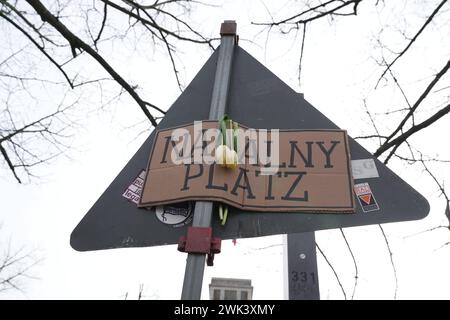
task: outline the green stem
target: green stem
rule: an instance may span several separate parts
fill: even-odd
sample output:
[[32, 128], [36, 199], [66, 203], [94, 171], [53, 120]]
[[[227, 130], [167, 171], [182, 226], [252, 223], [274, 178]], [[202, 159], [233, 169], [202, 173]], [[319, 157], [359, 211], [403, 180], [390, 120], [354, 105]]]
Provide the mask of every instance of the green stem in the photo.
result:
[[238, 131], [237, 133], [238, 128], [238, 124], [237, 122], [233, 122], [233, 131], [234, 147], [234, 151], [238, 152], [238, 147], [237, 143], [238, 144], [237, 140], [238, 136], [237, 138]]
[[226, 143], [226, 121], [228, 120], [228, 116], [227, 115], [223, 115], [225, 116], [220, 120], [219, 125], [220, 132], [222, 137], [222, 144], [225, 145]]
[[228, 205], [225, 205], [223, 217], [222, 221], [222, 225], [225, 225], [227, 219], [228, 213]]

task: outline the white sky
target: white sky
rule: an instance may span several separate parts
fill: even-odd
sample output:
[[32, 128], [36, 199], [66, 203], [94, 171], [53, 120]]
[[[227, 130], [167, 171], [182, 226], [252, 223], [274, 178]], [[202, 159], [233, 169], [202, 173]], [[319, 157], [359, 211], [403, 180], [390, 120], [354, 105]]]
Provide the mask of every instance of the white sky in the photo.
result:
[[[11, 236], [13, 245], [37, 249], [36, 255], [45, 259], [31, 272], [40, 279], [23, 282], [26, 293], [11, 291], [0, 295], [0, 299], [122, 299], [128, 291], [128, 298], [136, 298], [140, 283], [144, 285], [144, 299], [179, 299], [181, 292], [186, 255], [178, 252], [175, 246], [112, 250], [78, 253], [69, 246], [69, 234], [146, 138], [145, 134], [137, 136], [140, 129], [124, 129], [143, 119], [141, 112], [133, 102], [125, 98], [108, 111], [90, 112], [77, 130], [74, 142], [75, 149], [40, 171], [43, 177], [25, 185], [17, 185], [6, 170], [0, 176], [0, 219], [3, 223], [1, 242]], [[379, 70], [370, 58], [378, 55], [373, 45], [381, 21], [400, 21], [402, 27], [405, 22], [395, 14], [398, 7], [375, 14], [373, 3], [361, 4], [359, 17], [347, 17], [334, 24], [323, 21], [309, 28], [306, 41], [301, 90], [309, 102], [353, 136], [373, 131], [362, 105], [362, 98], [368, 96], [368, 106], [374, 112], [396, 109], [401, 100], [390, 88], [372, 91]], [[398, 299], [450, 299], [449, 246], [436, 250], [450, 239], [450, 233], [443, 229], [411, 237], [409, 235], [444, 223], [444, 203], [435, 186], [419, 166], [413, 167], [392, 160], [390, 167], [428, 199], [431, 205], [430, 215], [422, 221], [384, 225], [394, 253], [398, 279]], [[237, 19], [240, 45], [298, 92], [297, 68], [300, 46], [299, 39], [281, 38], [276, 30], [270, 37], [265, 51], [266, 31], [255, 37], [261, 29], [250, 25], [250, 21], [266, 21], [269, 17], [260, 1], [233, 1], [229, 0], [215, 8], [201, 8], [191, 13], [191, 17], [206, 32], [216, 36], [221, 22], [226, 19]], [[205, 268], [203, 299], [208, 297], [208, 286], [211, 277], [252, 278], [255, 299], [283, 299], [283, 278], [282, 235], [250, 239], [239, 239], [236, 246], [224, 241], [221, 255], [216, 256], [214, 268]], [[345, 229], [358, 263], [360, 276], [355, 299], [393, 299], [395, 285], [390, 259], [377, 226]], [[169, 63], [162, 50], [136, 53], [130, 61], [126, 46], [123, 55], [114, 61], [134, 82], [153, 90], [146, 93], [157, 106], [168, 108], [179, 94]], [[449, 44], [439, 42], [450, 33], [448, 27], [436, 24], [427, 35], [427, 41], [417, 47], [414, 55], [406, 57], [397, 70], [413, 101], [417, 95], [417, 86], [422, 85], [443, 63]], [[349, 297], [352, 291], [354, 271], [352, 261], [337, 230], [316, 232], [317, 240], [335, 266]], [[208, 49], [188, 45], [179, 56], [183, 61], [182, 77], [187, 85], [210, 55]], [[425, 153], [450, 158], [449, 151], [439, 149], [439, 142], [432, 137], [448, 135], [448, 119], [443, 119], [423, 137], [410, 140]], [[343, 299], [342, 295], [330, 270], [319, 255], [319, 279], [322, 299]], [[422, 19], [434, 7], [414, 2], [403, 10], [404, 16], [411, 16], [416, 30]], [[399, 48], [403, 46], [394, 33], [387, 33], [384, 39]], [[379, 116], [380, 129], [392, 127], [392, 118]], [[449, 172], [436, 167], [443, 180]], [[366, 144], [373, 151], [374, 144]], [[283, 8], [281, 1], [277, 8]]]

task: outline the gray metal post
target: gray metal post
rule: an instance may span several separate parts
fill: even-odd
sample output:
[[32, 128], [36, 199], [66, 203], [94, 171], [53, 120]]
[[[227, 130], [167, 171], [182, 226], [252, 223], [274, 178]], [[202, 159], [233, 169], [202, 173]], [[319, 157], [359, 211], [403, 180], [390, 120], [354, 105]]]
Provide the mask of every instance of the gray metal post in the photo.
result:
[[[224, 21], [221, 26], [221, 40], [213, 90], [209, 118], [211, 120], [218, 120], [225, 114], [233, 57], [234, 48], [236, 41], [236, 25], [235, 21]], [[201, 292], [205, 263], [205, 254], [197, 254], [189, 253], [187, 259], [183, 286], [181, 300], [199, 300], [201, 296]], [[192, 226], [203, 227], [210, 227], [211, 223], [213, 203], [211, 202], [196, 201]]]
[[[287, 278], [285, 285], [287, 285], [287, 296], [289, 300], [320, 300], [316, 251], [315, 235], [314, 232], [303, 232], [305, 233], [287, 234], [286, 236], [285, 253]], [[304, 93], [298, 93], [303, 100], [304, 97]]]
[[314, 232], [304, 232], [306, 233], [288, 234], [287, 237], [287, 273], [288, 296], [289, 300], [318, 300], [320, 299], [316, 252], [315, 237]]

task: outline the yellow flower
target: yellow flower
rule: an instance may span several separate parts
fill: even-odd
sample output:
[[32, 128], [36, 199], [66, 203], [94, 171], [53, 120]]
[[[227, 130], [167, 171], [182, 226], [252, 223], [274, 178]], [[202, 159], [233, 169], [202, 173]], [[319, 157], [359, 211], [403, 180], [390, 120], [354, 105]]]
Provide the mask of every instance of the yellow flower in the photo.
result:
[[215, 154], [216, 162], [222, 166], [225, 167], [233, 169], [236, 168], [237, 164], [237, 153], [233, 150], [231, 150], [228, 146], [224, 145], [221, 145], [216, 148]]

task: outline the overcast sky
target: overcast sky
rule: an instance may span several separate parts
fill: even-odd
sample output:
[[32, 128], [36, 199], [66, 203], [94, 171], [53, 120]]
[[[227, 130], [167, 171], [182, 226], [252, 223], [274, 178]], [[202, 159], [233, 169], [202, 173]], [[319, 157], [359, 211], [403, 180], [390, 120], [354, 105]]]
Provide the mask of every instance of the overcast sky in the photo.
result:
[[[35, 249], [35, 256], [44, 260], [31, 271], [38, 279], [23, 282], [24, 293], [12, 291], [0, 294], [0, 299], [123, 299], [126, 293], [130, 299], [136, 298], [140, 283], [144, 285], [144, 299], [179, 299], [181, 292], [186, 255], [178, 252], [175, 246], [107, 250], [94, 252], [76, 252], [69, 245], [70, 233], [101, 194], [141, 145], [150, 132], [139, 134], [143, 126], [129, 127], [144, 120], [140, 110], [131, 100], [123, 99], [108, 110], [98, 110], [92, 105], [77, 130], [73, 149], [39, 171], [41, 178], [24, 185], [17, 184], [5, 169], [0, 175], [0, 221], [4, 221], [0, 240], [3, 245], [10, 237], [13, 246]], [[373, 130], [361, 102], [365, 96], [372, 111], [385, 110], [401, 99], [389, 89], [373, 92], [374, 79], [378, 75], [372, 52], [380, 21], [395, 21], [398, 7], [377, 13], [372, 3], [361, 5], [359, 16], [340, 19], [335, 23], [325, 21], [317, 23], [308, 30], [300, 89], [298, 79], [299, 38], [281, 37], [275, 30], [267, 39], [267, 32], [250, 24], [251, 21], [266, 21], [270, 19], [262, 1], [217, 1], [218, 7], [196, 7], [191, 13], [191, 19], [207, 33], [217, 36], [222, 20], [237, 19], [240, 45], [295, 90], [303, 92], [309, 102], [352, 136]], [[393, 161], [389, 166], [401, 177], [426, 197], [432, 206], [429, 216], [422, 221], [388, 224], [385, 228], [391, 244], [398, 277], [398, 299], [450, 298], [450, 246], [437, 249], [450, 240], [450, 233], [444, 229], [414, 236], [410, 236], [423, 230], [446, 223], [443, 215], [444, 203], [435, 185], [420, 168]], [[252, 280], [255, 299], [284, 299], [282, 235], [251, 239], [238, 239], [236, 245], [224, 240], [221, 254], [216, 256], [214, 268], [206, 268], [202, 298], [206, 298], [211, 277], [247, 278]], [[345, 229], [358, 263], [359, 282], [355, 299], [390, 299], [394, 297], [395, 281], [387, 250], [377, 226]], [[138, 52], [132, 57], [123, 47], [124, 55], [115, 61], [134, 83], [145, 84], [152, 102], [167, 110], [180, 93], [164, 51]], [[442, 35], [449, 35], [449, 28], [436, 24], [414, 56], [406, 58], [407, 62], [398, 67], [411, 95], [435, 66], [426, 63], [442, 58], [449, 51], [445, 43], [437, 50], [426, 50], [436, 45]], [[316, 232], [317, 241], [325, 251], [341, 278], [348, 296], [352, 291], [354, 274], [353, 263], [338, 230]], [[424, 152], [434, 155], [438, 152], [442, 158], [450, 158], [450, 150], [441, 147], [442, 140], [429, 137], [448, 137], [448, 118], [427, 130], [427, 137], [413, 140]], [[188, 45], [178, 57], [183, 61], [182, 79], [187, 85], [212, 52], [207, 48]], [[318, 255], [321, 299], [343, 299], [342, 294], [331, 271]], [[426, 15], [418, 10], [420, 2], [406, 7], [404, 13], [419, 21]], [[268, 8], [273, 12], [289, 12], [289, 7], [282, 9], [283, 3]], [[390, 127], [390, 120], [379, 117], [381, 129]], [[436, 167], [444, 179], [449, 176], [444, 167]], [[386, 40], [395, 43], [396, 37], [388, 34]], [[428, 12], [432, 6], [424, 6], [423, 11]], [[374, 145], [364, 144], [372, 152]]]

